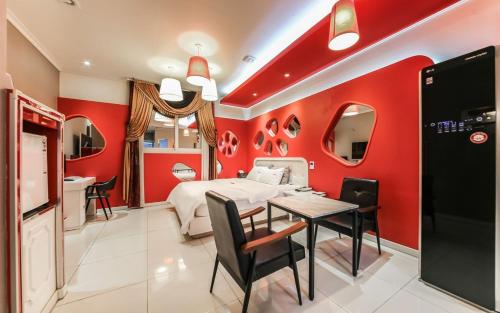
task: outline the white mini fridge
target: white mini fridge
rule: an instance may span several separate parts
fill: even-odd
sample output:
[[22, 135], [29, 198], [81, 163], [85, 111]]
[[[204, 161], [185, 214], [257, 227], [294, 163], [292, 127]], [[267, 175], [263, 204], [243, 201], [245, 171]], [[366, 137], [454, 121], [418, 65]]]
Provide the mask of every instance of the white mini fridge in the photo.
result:
[[21, 180], [22, 212], [25, 213], [49, 202], [48, 195], [48, 179], [47, 156], [47, 137], [24, 132], [22, 133], [22, 165]]

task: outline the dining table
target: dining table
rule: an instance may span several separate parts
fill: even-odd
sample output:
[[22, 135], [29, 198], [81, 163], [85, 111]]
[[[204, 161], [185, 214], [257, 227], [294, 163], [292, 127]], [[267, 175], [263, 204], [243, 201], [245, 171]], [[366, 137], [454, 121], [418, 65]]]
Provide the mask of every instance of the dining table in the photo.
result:
[[[321, 219], [338, 214], [350, 212], [355, 212], [359, 207], [358, 205], [316, 195], [309, 194], [299, 195], [273, 198], [267, 202], [267, 217], [268, 229], [272, 229], [272, 207], [277, 208], [303, 219], [307, 222], [307, 244], [309, 264], [309, 298], [312, 302], [314, 298], [315, 256], [315, 239], [314, 228], [316, 222]], [[356, 249], [353, 248], [352, 255], [352, 272], [353, 276], [357, 276], [357, 256]], [[358, 228], [358, 214], [352, 214], [354, 230]], [[353, 242], [357, 242], [357, 232], [353, 231]]]

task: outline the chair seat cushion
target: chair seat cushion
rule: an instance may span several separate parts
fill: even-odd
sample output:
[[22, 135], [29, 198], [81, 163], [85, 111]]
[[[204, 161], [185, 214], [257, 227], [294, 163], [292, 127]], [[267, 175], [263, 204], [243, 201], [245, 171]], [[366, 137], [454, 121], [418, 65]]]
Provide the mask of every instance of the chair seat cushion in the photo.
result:
[[[95, 199], [99, 198], [99, 195], [97, 193], [91, 193], [93, 194], [88, 194], [87, 197], [89, 199]], [[110, 194], [106, 192], [107, 193], [101, 193], [100, 196], [103, 198], [109, 198], [110, 196]]]
[[[256, 273], [254, 280], [264, 277], [283, 268], [291, 265], [291, 259], [290, 261], [288, 239], [285, 238], [257, 250]], [[254, 240], [273, 234], [274, 232], [265, 228], [259, 228], [254, 231], [247, 232], [245, 235], [248, 241]], [[295, 256], [296, 262], [305, 258], [305, 250], [303, 246], [293, 241], [292, 245], [295, 252]]]
[[[352, 222], [353, 223], [352, 213], [343, 213], [326, 218], [321, 220], [317, 222], [319, 225], [344, 234], [351, 235], [353, 228]], [[374, 230], [374, 223], [372, 219], [363, 218], [363, 230]], [[361, 218], [358, 218], [358, 223], [361, 223]]]

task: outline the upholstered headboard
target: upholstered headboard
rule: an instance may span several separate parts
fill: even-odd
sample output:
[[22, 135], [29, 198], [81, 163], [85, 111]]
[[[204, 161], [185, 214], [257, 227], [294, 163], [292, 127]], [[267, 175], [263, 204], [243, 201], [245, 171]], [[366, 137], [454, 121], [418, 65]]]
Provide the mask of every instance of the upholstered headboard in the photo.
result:
[[308, 162], [304, 158], [296, 157], [286, 157], [278, 158], [266, 157], [261, 158], [255, 158], [254, 162], [254, 166], [268, 166], [272, 165], [275, 168], [286, 167], [290, 167], [291, 171], [291, 175], [298, 176], [303, 180], [304, 184], [300, 184], [303, 185], [308, 186]]

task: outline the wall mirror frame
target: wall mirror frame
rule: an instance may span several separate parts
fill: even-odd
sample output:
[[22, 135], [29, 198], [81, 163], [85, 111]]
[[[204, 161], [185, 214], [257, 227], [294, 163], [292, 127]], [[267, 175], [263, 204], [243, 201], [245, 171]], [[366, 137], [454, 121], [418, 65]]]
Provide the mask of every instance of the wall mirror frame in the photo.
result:
[[258, 150], [262, 147], [264, 143], [265, 137], [264, 133], [260, 130], [256, 133], [256, 134], [253, 140], [254, 148]]
[[[338, 108], [333, 117], [322, 138], [321, 147], [324, 153], [346, 166], [351, 167], [359, 166], [365, 162], [369, 154], [374, 132], [375, 132], [377, 124], [377, 110], [371, 105], [355, 101], [351, 101], [345, 103]], [[363, 139], [353, 139], [356, 141], [351, 141], [351, 145], [350, 150], [354, 149], [352, 143], [363, 143], [363, 157], [354, 161], [350, 160], [352, 156], [343, 155], [339, 155], [331, 145], [335, 145], [335, 130], [343, 117], [351, 118], [355, 116], [367, 118], [366, 113], [370, 113], [373, 112], [372, 123], [370, 131], [364, 131]], [[358, 109], [352, 107], [357, 105]], [[354, 127], [351, 131], [355, 131]]]
[[[64, 125], [64, 151], [66, 162], [75, 162], [99, 156], [106, 150], [107, 142], [103, 133], [95, 123], [87, 116], [79, 114], [71, 115], [66, 117]], [[83, 119], [87, 121], [86, 124], [84, 120], [80, 125], [74, 122], [78, 119]], [[80, 128], [74, 131], [70, 131], [69, 127], [73, 127]], [[86, 152], [82, 152], [82, 149], [90, 150]], [[78, 157], [70, 157], [72, 156], [81, 155]], [[75, 153], [77, 149], [79, 152]]]
[[270, 156], [272, 155], [273, 149], [273, 142], [271, 140], [267, 140], [264, 145], [264, 154]]
[[229, 130], [226, 130], [219, 138], [217, 143], [219, 151], [225, 156], [229, 158], [230, 158], [234, 157], [237, 153], [239, 149], [240, 141], [236, 134]]
[[288, 143], [285, 140], [281, 139], [277, 139], [276, 142], [276, 146], [277, 150], [282, 157], [284, 157], [288, 155], [289, 147]]
[[196, 178], [196, 174], [197, 176], [196, 170], [195, 170], [188, 165], [185, 164], [180, 162], [176, 162], [173, 166], [171, 170], [173, 176], [183, 182], [188, 181], [194, 181]]
[[271, 118], [266, 124], [266, 126], [265, 126], [268, 133], [271, 137], [275, 137], [278, 133], [279, 129], [279, 124], [277, 119], [275, 118]]
[[290, 138], [296, 138], [300, 133], [302, 127], [298, 118], [295, 114], [291, 114], [287, 119], [283, 125], [283, 132]]

